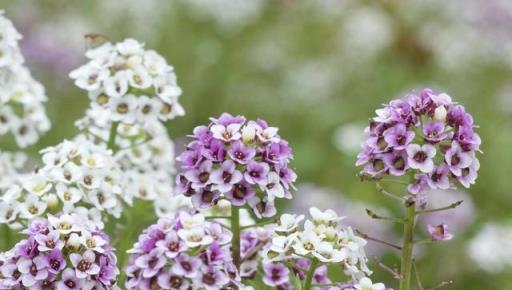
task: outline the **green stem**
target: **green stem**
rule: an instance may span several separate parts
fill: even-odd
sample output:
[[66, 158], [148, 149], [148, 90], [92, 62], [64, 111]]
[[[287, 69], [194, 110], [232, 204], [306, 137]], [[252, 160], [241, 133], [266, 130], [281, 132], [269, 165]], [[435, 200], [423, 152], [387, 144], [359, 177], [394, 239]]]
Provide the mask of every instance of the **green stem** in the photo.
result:
[[11, 230], [8, 225], [4, 225], [4, 240], [4, 246], [3, 244], [5, 251], [6, 251], [10, 249], [11, 241]]
[[404, 226], [404, 235], [402, 251], [400, 277], [401, 275], [399, 290], [410, 290], [411, 272], [413, 260], [412, 253], [413, 255], [414, 239], [415, 220], [416, 214], [416, 208], [414, 203], [407, 202], [405, 203], [406, 209], [406, 218]]
[[232, 255], [233, 261], [235, 265], [238, 270], [240, 269], [241, 260], [240, 249], [240, 231], [241, 233], [240, 224], [240, 214], [239, 207], [232, 205], [231, 208], [231, 230], [233, 234], [232, 247]]
[[117, 150], [115, 142], [118, 127], [120, 123], [117, 121], [113, 122], [112, 121], [109, 138], [107, 145], [108, 149], [112, 150], [112, 151], [114, 154]]
[[308, 273], [307, 271], [306, 281], [305, 279], [303, 290], [311, 290], [312, 288], [312, 284], [314, 273], [318, 265], [318, 261], [316, 259], [312, 261]]

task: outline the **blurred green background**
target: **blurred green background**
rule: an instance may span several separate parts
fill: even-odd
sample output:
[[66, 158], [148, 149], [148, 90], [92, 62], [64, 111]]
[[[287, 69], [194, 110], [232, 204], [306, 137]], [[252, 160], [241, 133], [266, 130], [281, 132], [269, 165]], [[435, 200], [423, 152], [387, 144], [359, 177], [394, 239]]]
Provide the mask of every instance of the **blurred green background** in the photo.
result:
[[[74, 121], [82, 117], [88, 103], [87, 95], [75, 86], [67, 76], [70, 71], [85, 61], [83, 54], [86, 48], [83, 35], [91, 32], [104, 34], [116, 41], [132, 36], [162, 54], [176, 69], [179, 84], [184, 92], [181, 101], [187, 112], [186, 116], [168, 123], [169, 134], [178, 142], [196, 126], [225, 111], [253, 118], [260, 117], [279, 127], [281, 136], [289, 140], [295, 155], [294, 166], [299, 174], [299, 184], [305, 183], [329, 190], [352, 200], [368, 202], [397, 211], [393, 204], [377, 193], [373, 185], [359, 181], [354, 163], [361, 132], [368, 120], [382, 104], [413, 89], [428, 87], [446, 92], [473, 114], [483, 141], [479, 179], [468, 192], [475, 206], [466, 228], [459, 231], [453, 241], [425, 248], [419, 259], [419, 269], [427, 289], [442, 280], [454, 280], [451, 290], [512, 289], [512, 249], [499, 242], [507, 237], [502, 233], [475, 243], [496, 251], [470, 253], [479, 247], [468, 248], [468, 244], [488, 222], [512, 228], [512, 185], [510, 181], [512, 166], [512, 3], [508, 0], [400, 1], [311, 0], [307, 1], [280, 0], [184, 0], [180, 1], [134, 0], [99, 1], [39, 0], [0, 0], [0, 6], [24, 36], [21, 44], [28, 65], [37, 79], [45, 84], [49, 98], [46, 108], [53, 124], [52, 130], [36, 145], [28, 149], [37, 161], [37, 150], [75, 136]], [[141, 205], [132, 210], [139, 220], [129, 235], [121, 237], [119, 250], [129, 248], [142, 228], [154, 221], [150, 205]], [[373, 278], [395, 285], [389, 275], [372, 265], [376, 272]], [[2, 150], [17, 150], [9, 137], [2, 137], [0, 143]], [[392, 266], [398, 262], [396, 255], [386, 252], [384, 261]], [[307, 200], [316, 192], [301, 190], [296, 199]], [[491, 268], [479, 260], [486, 256], [499, 265]]]

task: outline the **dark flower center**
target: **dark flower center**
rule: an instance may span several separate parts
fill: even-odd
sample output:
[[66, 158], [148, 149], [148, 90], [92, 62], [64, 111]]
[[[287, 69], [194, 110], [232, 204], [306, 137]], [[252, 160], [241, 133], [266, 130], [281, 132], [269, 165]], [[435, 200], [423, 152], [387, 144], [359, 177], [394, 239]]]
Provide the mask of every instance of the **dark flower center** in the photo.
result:
[[209, 178], [209, 173], [207, 172], [203, 172], [199, 174], [199, 178], [198, 176], [200, 182], [203, 183], [207, 182]]
[[413, 158], [416, 162], [423, 163], [428, 157], [426, 153], [422, 151], [420, 151], [416, 153]]
[[395, 158], [393, 164], [396, 169], [403, 170], [405, 167], [405, 161], [403, 157], [402, 156], [398, 156], [400, 157]]
[[212, 191], [207, 190], [206, 189], [203, 193], [201, 198], [203, 202], [207, 203], [211, 203], [214, 197], [214, 195]]
[[210, 285], [214, 285], [216, 280], [214, 274], [212, 273], [207, 273], [203, 276], [202, 280], [205, 284]]
[[77, 267], [80, 271], [84, 272], [88, 270], [90, 268], [91, 264], [91, 263], [85, 260], [81, 260], [78, 264]]
[[453, 157], [452, 155], [451, 161], [451, 165], [454, 166], [460, 163], [460, 157], [459, 159], [458, 155], [454, 155]]
[[182, 278], [181, 278], [177, 276], [171, 276], [170, 278], [170, 282], [171, 288], [177, 289], [181, 287], [183, 281]]

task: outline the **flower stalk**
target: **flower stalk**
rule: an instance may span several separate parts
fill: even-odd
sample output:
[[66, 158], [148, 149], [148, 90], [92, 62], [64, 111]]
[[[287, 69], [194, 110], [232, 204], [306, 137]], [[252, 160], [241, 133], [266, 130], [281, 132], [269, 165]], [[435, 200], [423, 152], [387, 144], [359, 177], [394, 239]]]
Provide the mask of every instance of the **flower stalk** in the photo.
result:
[[231, 210], [231, 230], [233, 234], [232, 247], [232, 252], [233, 262], [238, 270], [240, 269], [241, 262], [240, 245], [240, 234], [241, 230], [240, 225], [240, 208], [232, 205]]
[[305, 280], [303, 290], [311, 290], [312, 288], [312, 284], [313, 278], [315, 271], [318, 266], [318, 262], [315, 258], [311, 263], [310, 267]]
[[415, 225], [416, 219], [416, 210], [415, 203], [411, 201], [407, 201], [405, 204], [406, 214], [404, 228], [404, 234], [402, 250], [401, 263], [401, 269], [400, 274], [401, 274], [399, 290], [410, 290], [410, 285], [413, 260], [414, 234]]
[[114, 154], [117, 150], [115, 142], [118, 128], [118, 127], [120, 123], [121, 122], [115, 121], [111, 123], [113, 124], [112, 125], [110, 131], [109, 139], [107, 145], [108, 149], [112, 150], [112, 151]]

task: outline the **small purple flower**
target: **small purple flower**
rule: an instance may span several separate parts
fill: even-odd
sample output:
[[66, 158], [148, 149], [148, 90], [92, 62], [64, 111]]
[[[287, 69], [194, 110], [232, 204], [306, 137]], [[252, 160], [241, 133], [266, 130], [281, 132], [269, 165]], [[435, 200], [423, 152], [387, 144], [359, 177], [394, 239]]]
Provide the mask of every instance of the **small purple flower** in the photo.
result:
[[408, 191], [413, 194], [417, 194], [420, 193], [425, 190], [430, 188], [428, 182], [429, 177], [425, 174], [415, 174], [414, 178], [415, 182], [408, 185]]
[[208, 146], [209, 147], [202, 150], [202, 155], [206, 158], [212, 161], [217, 162], [221, 162], [224, 160], [226, 152], [225, 153], [224, 145], [221, 141], [217, 140], [212, 140]]
[[210, 176], [212, 169], [212, 163], [210, 160], [206, 160], [200, 164], [198, 169], [193, 169], [186, 172], [185, 172], [184, 176], [191, 182], [192, 182], [192, 188], [196, 189], [196, 190], [201, 188], [205, 186], [210, 182]]
[[430, 187], [434, 189], [436, 188], [443, 189], [450, 189], [449, 170], [445, 163], [434, 168], [432, 172], [428, 174], [429, 178], [427, 181]]
[[264, 270], [263, 282], [269, 286], [276, 287], [289, 282], [289, 276], [290, 272], [288, 268], [284, 264], [280, 263], [268, 263], [263, 266]]
[[445, 154], [445, 161], [448, 165], [448, 167], [454, 176], [461, 176], [463, 168], [468, 168], [473, 162], [474, 157], [468, 152], [463, 152], [461, 148], [458, 144], [454, 142], [449, 150]]
[[275, 215], [277, 211], [274, 203], [270, 201], [263, 199], [258, 198], [260, 197], [255, 196], [248, 201], [248, 202], [255, 214], [258, 218], [269, 217]]
[[215, 124], [226, 126], [228, 126], [231, 124], [242, 124], [245, 122], [245, 118], [244, 117], [239, 115], [237, 116], [232, 116], [231, 114], [227, 113], [222, 113], [220, 117], [218, 119], [212, 118], [209, 119]]
[[62, 253], [59, 249], [54, 249], [56, 250], [52, 250], [45, 258], [45, 261], [48, 271], [53, 274], [57, 274], [61, 272], [66, 266], [66, 262]]
[[383, 133], [384, 139], [388, 145], [394, 147], [395, 150], [402, 150], [406, 148], [411, 142], [415, 138], [415, 133], [412, 131], [408, 131], [406, 125], [399, 123], [394, 126], [388, 129]]
[[219, 191], [210, 189], [211, 188], [205, 188], [195, 193], [192, 197], [192, 201], [195, 207], [199, 209], [202, 209], [210, 207], [216, 203], [219, 198], [221, 194]]
[[448, 230], [448, 226], [445, 224], [440, 224], [436, 226], [431, 226], [433, 225], [427, 224], [427, 229], [432, 238], [433, 241], [443, 241], [450, 240], [453, 238], [453, 234], [451, 234]]
[[221, 193], [225, 193], [231, 190], [235, 184], [239, 183], [243, 179], [243, 175], [240, 171], [236, 170], [236, 166], [234, 162], [230, 160], [227, 160], [222, 163], [221, 167], [213, 171], [211, 175], [211, 181], [216, 184], [212, 186], [212, 189], [220, 191]]
[[289, 192], [285, 191], [281, 183], [281, 178], [278, 174], [274, 172], [270, 172], [267, 177], [267, 179], [264, 186], [263, 186], [269, 197], [272, 198], [276, 197], [279, 198], [285, 198], [283, 197], [291, 198], [291, 195], [289, 195]]
[[242, 137], [240, 131], [242, 124], [234, 123], [225, 126], [221, 124], [216, 124], [211, 127], [211, 132], [213, 133], [213, 137], [217, 139], [225, 142], [229, 142], [238, 140]]
[[48, 276], [48, 272], [46, 268], [46, 263], [43, 257], [36, 257], [32, 260], [24, 257], [17, 262], [18, 270], [21, 275], [20, 277], [22, 285], [26, 287], [30, 287], [34, 285], [39, 281], [45, 280]]
[[91, 275], [98, 275], [100, 268], [96, 263], [96, 256], [94, 252], [89, 250], [82, 255], [74, 253], [70, 254], [70, 258], [71, 262], [75, 269], [76, 275], [78, 278], [82, 279], [86, 278]]
[[53, 231], [46, 234], [39, 234], [35, 235], [35, 239], [38, 245], [38, 250], [42, 252], [48, 251], [52, 251], [53, 249], [57, 249], [61, 250], [63, 248], [64, 244], [60, 239], [60, 233], [57, 231]]
[[189, 289], [190, 283], [187, 279], [178, 275], [175, 275], [169, 272], [163, 271], [158, 276], [158, 285], [163, 289], [171, 289], [182, 290]]
[[434, 167], [434, 163], [432, 159], [436, 154], [436, 150], [435, 147], [429, 144], [420, 145], [416, 144], [410, 144], [407, 148], [408, 161], [409, 167], [420, 170], [421, 172], [428, 173], [432, 171]]
[[155, 276], [159, 272], [161, 268], [165, 266], [166, 260], [163, 254], [164, 252], [161, 248], [157, 248], [146, 254], [139, 257], [135, 260], [135, 265], [139, 267], [142, 271], [142, 276], [145, 278], [150, 278]]
[[387, 154], [385, 154], [383, 159], [388, 169], [390, 174], [396, 176], [400, 176], [404, 175], [409, 167], [408, 162], [408, 157], [405, 151], [397, 151]]
[[254, 197], [256, 193], [254, 189], [252, 188], [250, 184], [243, 182], [245, 183], [239, 183], [235, 185], [234, 186], [230, 191], [226, 193], [226, 197], [228, 197], [231, 201], [233, 205], [237, 206], [241, 206], [245, 204], [249, 200]]
[[248, 164], [246, 171], [244, 172], [244, 176], [246, 181], [251, 184], [257, 184], [264, 185], [266, 181], [265, 177], [268, 173], [270, 169], [268, 164], [267, 163], [252, 161]]
[[459, 182], [466, 188], [468, 188], [473, 184], [475, 183], [478, 175], [477, 173], [480, 167], [480, 163], [479, 163], [478, 159], [475, 158], [470, 166], [461, 170], [461, 175], [456, 177]]
[[279, 163], [285, 160], [292, 158], [292, 155], [291, 150], [286, 141], [281, 141], [278, 143], [274, 143], [267, 147], [264, 157], [266, 162], [273, 163]]
[[193, 132], [193, 136], [203, 145], [208, 145], [212, 139], [213, 138], [213, 134], [207, 126], [198, 126], [194, 128]]
[[185, 243], [180, 239], [175, 231], [171, 231], [166, 234], [165, 239], [156, 242], [156, 247], [164, 251], [167, 258], [172, 259], [176, 258], [179, 254], [181, 252], [187, 251], [187, 247]]
[[63, 271], [61, 279], [58, 283], [57, 286], [59, 290], [77, 290], [82, 289], [82, 280], [77, 277], [74, 270], [69, 268], [68, 268]]
[[253, 159], [256, 154], [256, 150], [253, 148], [245, 146], [242, 141], [236, 141], [228, 151], [229, 156], [235, 161], [241, 164], [246, 164], [251, 160]]
[[183, 277], [192, 278], [196, 277], [197, 276], [197, 272], [201, 265], [201, 261], [198, 258], [194, 257], [190, 257], [185, 255], [181, 255], [175, 259], [175, 263], [171, 268], [171, 272], [175, 275]]
[[203, 288], [207, 290], [214, 290], [221, 289], [223, 285], [226, 285], [230, 280], [228, 275], [224, 272], [222, 270], [211, 267], [205, 267], [205, 269], [199, 273], [197, 277], [194, 280], [195, 287], [199, 288]]
[[445, 129], [445, 126], [443, 122], [439, 121], [437, 121], [437, 122], [425, 124], [423, 127], [423, 132], [425, 140], [431, 143], [437, 143], [447, 138], [448, 138], [448, 134], [444, 133]]

